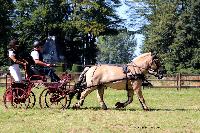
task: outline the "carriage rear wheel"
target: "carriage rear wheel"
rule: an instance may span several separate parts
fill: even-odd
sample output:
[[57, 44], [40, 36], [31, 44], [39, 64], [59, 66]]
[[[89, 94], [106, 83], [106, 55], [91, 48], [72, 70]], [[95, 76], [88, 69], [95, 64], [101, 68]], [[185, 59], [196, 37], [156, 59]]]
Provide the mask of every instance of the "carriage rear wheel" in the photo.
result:
[[40, 95], [39, 99], [39, 103], [41, 108], [63, 108], [61, 109], [68, 108], [70, 106], [71, 102], [71, 100], [67, 99], [70, 97], [67, 95], [62, 91], [51, 91], [48, 89], [44, 89]]
[[10, 88], [12, 87], [8, 88], [4, 94], [3, 98], [4, 100], [4, 104], [6, 108], [26, 108], [24, 109], [28, 108], [30, 99], [29, 99], [27, 94], [25, 90], [20, 88]]

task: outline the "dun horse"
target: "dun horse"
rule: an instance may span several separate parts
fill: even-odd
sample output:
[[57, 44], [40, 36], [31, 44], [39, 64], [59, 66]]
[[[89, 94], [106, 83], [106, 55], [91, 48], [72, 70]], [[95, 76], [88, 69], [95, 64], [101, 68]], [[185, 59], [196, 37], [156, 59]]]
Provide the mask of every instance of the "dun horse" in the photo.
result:
[[116, 108], [123, 108], [125, 107], [133, 101], [133, 96], [135, 91], [141, 104], [144, 110], [148, 110], [148, 108], [146, 104], [141, 90], [142, 82], [143, 81], [145, 77], [144, 76], [148, 73], [154, 74], [156, 76], [160, 78], [162, 78], [163, 75], [160, 70], [161, 67], [159, 59], [153, 54], [151, 52], [149, 53], [145, 53], [139, 56], [132, 60], [133, 61], [125, 66], [109, 65], [110, 64], [92, 66], [91, 68], [86, 67], [85, 69], [82, 73], [79, 78], [81, 80], [77, 83], [81, 86], [82, 91], [80, 95], [80, 100], [72, 107], [75, 108], [81, 108], [79, 107], [83, 105], [84, 100], [88, 94], [97, 89], [97, 97], [99, 102], [102, 109], [107, 109], [107, 107], [104, 101], [103, 97], [104, 93], [104, 89], [107, 87], [110, 87], [114, 89], [123, 89], [127, 90], [127, 94], [128, 98], [127, 101], [123, 102], [124, 103], [118, 102], [115, 104]]

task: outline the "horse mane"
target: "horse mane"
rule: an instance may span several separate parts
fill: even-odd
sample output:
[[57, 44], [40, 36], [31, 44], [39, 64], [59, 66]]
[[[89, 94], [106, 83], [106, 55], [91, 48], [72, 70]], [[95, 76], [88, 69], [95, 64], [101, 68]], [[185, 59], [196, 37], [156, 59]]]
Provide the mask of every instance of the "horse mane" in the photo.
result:
[[151, 55], [151, 52], [147, 52], [149, 53], [145, 53], [138, 56], [131, 61], [133, 62], [139, 59], [144, 58], [147, 56]]

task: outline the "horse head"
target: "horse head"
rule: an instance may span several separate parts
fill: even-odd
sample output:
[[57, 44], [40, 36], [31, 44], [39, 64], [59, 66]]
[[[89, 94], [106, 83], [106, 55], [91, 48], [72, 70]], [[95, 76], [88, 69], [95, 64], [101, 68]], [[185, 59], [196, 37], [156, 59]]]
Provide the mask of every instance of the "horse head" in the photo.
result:
[[166, 72], [165, 67], [161, 65], [161, 63], [160, 58], [156, 55], [158, 54], [151, 54], [152, 56], [152, 64], [150, 64], [150, 70], [148, 70], [149, 73], [154, 75], [154, 76], [159, 78], [157, 79], [162, 79], [164, 74], [166, 74]]
[[164, 68], [161, 64], [160, 60], [157, 55], [151, 52], [147, 53], [145, 53], [139, 56], [134, 59], [133, 60], [131, 63], [132, 64], [140, 69], [142, 73], [145, 73], [143, 74], [147, 73], [151, 74], [157, 77], [159, 78], [157, 79], [162, 79], [163, 77], [164, 72], [165, 74], [165, 70]]

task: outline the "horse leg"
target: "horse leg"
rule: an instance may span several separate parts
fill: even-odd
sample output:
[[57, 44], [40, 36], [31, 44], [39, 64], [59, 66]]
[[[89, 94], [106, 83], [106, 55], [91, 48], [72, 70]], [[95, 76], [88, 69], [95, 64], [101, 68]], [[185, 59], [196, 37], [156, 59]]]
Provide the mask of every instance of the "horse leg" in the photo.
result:
[[99, 102], [102, 109], [107, 110], [107, 107], [103, 99], [104, 91], [104, 87], [100, 86], [97, 88], [97, 97]]
[[91, 93], [91, 92], [95, 90], [95, 87], [90, 87], [92, 88], [88, 88], [81, 93], [81, 96], [79, 101], [77, 102], [79, 103], [77, 103], [72, 107], [76, 109], [79, 108], [81, 107], [79, 106], [82, 106], [86, 96]]
[[144, 98], [142, 94], [141, 88], [142, 82], [140, 81], [135, 81], [133, 84], [134, 91], [135, 91], [137, 95], [143, 109], [145, 110], [149, 110], [145, 102]]
[[127, 106], [128, 104], [132, 103], [133, 99], [134, 92], [133, 89], [129, 89], [128, 88], [127, 93], [128, 100], [123, 103], [118, 102], [115, 104], [116, 108], [123, 108]]

